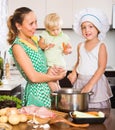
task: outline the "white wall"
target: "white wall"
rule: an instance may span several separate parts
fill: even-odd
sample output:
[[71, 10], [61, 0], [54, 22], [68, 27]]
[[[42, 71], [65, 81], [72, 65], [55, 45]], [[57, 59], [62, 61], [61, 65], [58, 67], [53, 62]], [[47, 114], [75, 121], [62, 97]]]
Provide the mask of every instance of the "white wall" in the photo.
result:
[[115, 4], [115, 0], [112, 0], [112, 3]]
[[[7, 31], [8, 33], [7, 24], [7, 15], [8, 3], [7, 5], [8, 1], [9, 0], [0, 0], [0, 47], [1, 57], [5, 59], [9, 59], [10, 59], [8, 53], [7, 53], [9, 45], [8, 46], [7, 39]], [[3, 61], [5, 62], [6, 60]]]
[[7, 33], [7, 23], [6, 25], [7, 19], [7, 0], [0, 0], [0, 51], [4, 52], [3, 51], [7, 48], [7, 39], [6, 41]]
[[106, 39], [105, 37], [105, 42], [107, 46], [108, 52], [108, 66], [112, 66], [114, 69], [115, 71], [115, 30], [110, 30], [107, 34]]

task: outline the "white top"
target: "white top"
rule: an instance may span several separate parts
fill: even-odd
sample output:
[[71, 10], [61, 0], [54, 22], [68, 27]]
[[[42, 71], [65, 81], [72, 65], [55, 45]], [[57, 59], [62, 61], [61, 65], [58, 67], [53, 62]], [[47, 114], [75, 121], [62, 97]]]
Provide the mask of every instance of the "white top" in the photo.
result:
[[84, 46], [85, 46], [85, 43], [82, 43], [80, 47], [79, 54], [80, 52], [79, 60], [79, 64], [77, 68], [77, 70], [78, 74], [85, 75], [93, 75], [97, 69], [98, 67], [98, 56], [99, 50], [101, 43], [99, 42], [96, 47], [91, 50], [92, 51], [87, 51]]

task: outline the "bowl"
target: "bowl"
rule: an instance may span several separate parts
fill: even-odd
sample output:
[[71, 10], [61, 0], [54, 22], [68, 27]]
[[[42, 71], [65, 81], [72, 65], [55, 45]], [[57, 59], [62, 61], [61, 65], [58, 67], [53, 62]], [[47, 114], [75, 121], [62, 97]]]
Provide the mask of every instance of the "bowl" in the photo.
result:
[[106, 118], [106, 116], [102, 117], [77, 117], [73, 116], [73, 112], [69, 112], [69, 116], [70, 116], [72, 122], [78, 124], [82, 124], [86, 123], [93, 124], [99, 124], [104, 123], [104, 122]]

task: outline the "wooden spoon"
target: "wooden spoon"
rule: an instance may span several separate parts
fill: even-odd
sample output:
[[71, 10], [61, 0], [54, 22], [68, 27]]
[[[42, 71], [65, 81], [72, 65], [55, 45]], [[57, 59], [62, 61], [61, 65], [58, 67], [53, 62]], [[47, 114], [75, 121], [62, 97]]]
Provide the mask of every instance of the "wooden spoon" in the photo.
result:
[[49, 124], [54, 124], [60, 122], [66, 123], [67, 124], [71, 126], [78, 127], [88, 127], [90, 125], [88, 124], [75, 124], [64, 118], [60, 116], [56, 116], [56, 117], [51, 119], [49, 122]]

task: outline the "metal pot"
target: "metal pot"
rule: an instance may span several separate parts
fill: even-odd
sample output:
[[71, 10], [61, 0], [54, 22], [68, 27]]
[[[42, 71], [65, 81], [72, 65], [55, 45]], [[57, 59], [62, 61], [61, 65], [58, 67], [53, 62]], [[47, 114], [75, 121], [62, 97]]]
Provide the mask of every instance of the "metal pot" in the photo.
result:
[[53, 102], [52, 103], [53, 108], [57, 110], [66, 112], [78, 110], [79, 111], [87, 111], [88, 109], [88, 104], [90, 96], [92, 93], [81, 93], [77, 91], [73, 90], [75, 89], [69, 88], [62, 88], [62, 89], [56, 92], [53, 92], [52, 95]]

